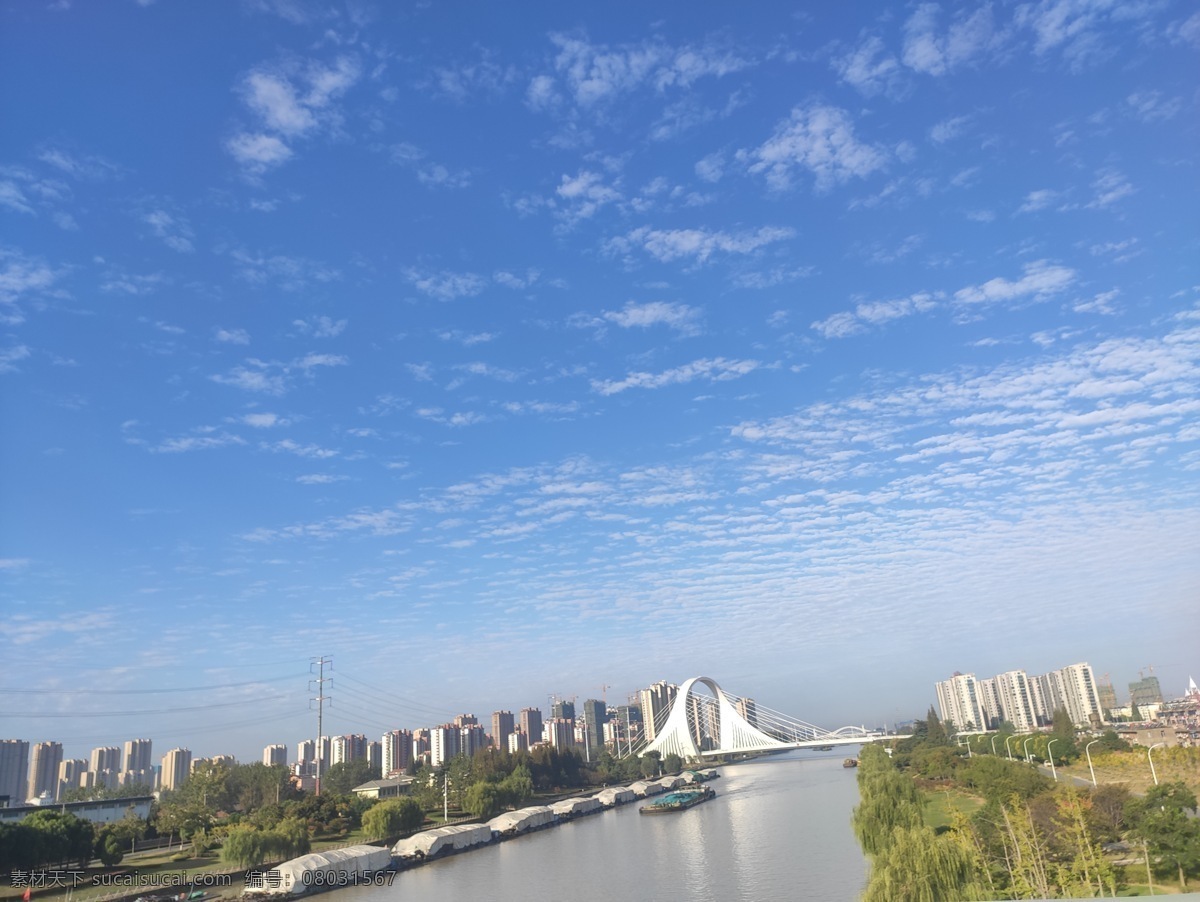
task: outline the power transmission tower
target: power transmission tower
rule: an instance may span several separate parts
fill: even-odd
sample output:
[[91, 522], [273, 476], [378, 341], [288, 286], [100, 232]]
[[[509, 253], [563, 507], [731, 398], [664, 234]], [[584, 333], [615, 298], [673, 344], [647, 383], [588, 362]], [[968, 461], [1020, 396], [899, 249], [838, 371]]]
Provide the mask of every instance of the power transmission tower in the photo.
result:
[[330, 697], [325, 694], [325, 683], [331, 683], [332, 679], [324, 676], [326, 665], [332, 670], [332, 658], [324, 655], [310, 660], [310, 672], [313, 665], [318, 667], [317, 679], [309, 681], [309, 690], [312, 691], [314, 682], [316, 686], [316, 696], [310, 700], [316, 702], [318, 715], [317, 722], [315, 792], [318, 797], [321, 792], [321, 782], [324, 763], [323, 748], [323, 710], [324, 702]]

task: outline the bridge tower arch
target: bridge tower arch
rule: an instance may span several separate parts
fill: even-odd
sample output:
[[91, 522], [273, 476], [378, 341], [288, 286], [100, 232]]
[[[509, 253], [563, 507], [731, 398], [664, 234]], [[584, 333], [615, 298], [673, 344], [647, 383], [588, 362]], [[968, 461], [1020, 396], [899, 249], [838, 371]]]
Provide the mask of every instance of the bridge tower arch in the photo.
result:
[[719, 727], [718, 748], [706, 754], [760, 751], [795, 747], [767, 734], [748, 722], [738, 710], [733, 699], [711, 678], [701, 676], [689, 679], [681, 686], [665, 722], [644, 752], [657, 751], [663, 756], [673, 753], [685, 759], [695, 758], [707, 753], [699, 749], [689, 722], [690, 697], [697, 683], [704, 684], [716, 697]]

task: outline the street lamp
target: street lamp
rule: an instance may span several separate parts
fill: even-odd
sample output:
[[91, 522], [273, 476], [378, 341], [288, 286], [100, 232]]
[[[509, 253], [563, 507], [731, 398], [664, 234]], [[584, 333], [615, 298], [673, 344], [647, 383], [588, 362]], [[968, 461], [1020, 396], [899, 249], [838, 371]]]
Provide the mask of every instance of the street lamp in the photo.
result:
[[994, 757], [997, 753], [996, 752], [995, 743], [996, 735], [991, 735], [991, 746]]
[[1057, 775], [1052, 754], [1052, 746], [1054, 742], [1059, 741], [1059, 738], [1050, 739], [1047, 745], [1047, 750], [1054, 780], [1057, 782]]
[[1036, 736], [1031, 736], [1023, 741], [1022, 746], [1024, 750], [1025, 756], [1027, 763], [1032, 763], [1030, 753], [1028, 749], [1028, 743], [1033, 740]]
[[1147, 755], [1155, 785], [1159, 785], [1159, 783], [1154, 767], [1151, 754], [1154, 748], [1165, 746], [1166, 742], [1160, 742], [1150, 746], [1147, 751]]
[[1091, 775], [1093, 786], [1096, 787], [1097, 783], [1091, 758], [1090, 757], [1090, 746], [1102, 740], [1096, 739], [1088, 743], [1085, 747], [1085, 754], [1087, 758]]
[[1007, 756], [1010, 761], [1013, 760], [1013, 757], [1010, 746], [1008, 744], [1012, 738], [1016, 738], [1012, 736], [1005, 736], [1005, 745], [1007, 752]]

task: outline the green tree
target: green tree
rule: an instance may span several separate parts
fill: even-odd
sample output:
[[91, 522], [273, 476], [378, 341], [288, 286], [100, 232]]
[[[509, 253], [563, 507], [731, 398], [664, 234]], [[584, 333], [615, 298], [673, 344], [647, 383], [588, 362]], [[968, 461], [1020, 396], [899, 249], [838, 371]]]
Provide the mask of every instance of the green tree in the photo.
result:
[[1196, 797], [1182, 781], [1155, 785], [1142, 798], [1130, 802], [1125, 812], [1130, 822], [1130, 834], [1146, 844], [1154, 861], [1160, 869], [1177, 871], [1181, 886], [1186, 890], [1188, 876], [1200, 870], [1200, 823], [1194, 816], [1197, 803]]
[[402, 798], [389, 800], [377, 803], [364, 814], [362, 820], [364, 833], [371, 839], [382, 839], [394, 837], [420, 826], [424, 820], [424, 812], [419, 803], [413, 798]]
[[36, 832], [38, 839], [36, 844], [37, 852], [35, 865], [52, 864], [76, 864], [81, 868], [86, 867], [93, 854], [95, 838], [93, 825], [68, 812], [63, 812], [56, 809], [43, 809], [27, 816], [19, 825]]
[[953, 744], [949, 733], [940, 720], [932, 704], [927, 712], [926, 725], [926, 743], [932, 746], [943, 746]]
[[105, 867], [113, 867], [121, 861], [124, 855], [125, 845], [120, 838], [112, 831], [104, 828], [97, 836], [94, 849], [94, 854]]
[[678, 774], [682, 771], [683, 762], [682, 758], [677, 754], [672, 752], [667, 754], [663, 760], [663, 769], [666, 774]]
[[980, 898], [980, 891], [973, 883], [975, 871], [969, 851], [945, 836], [938, 836], [929, 828], [923, 825], [895, 828], [884, 852], [873, 861], [871, 874], [862, 898], [863, 902], [944, 902], [955, 899]]
[[350, 793], [355, 787], [379, 777], [366, 759], [356, 759], [331, 765], [326, 772], [322, 780], [321, 786], [322, 792], [337, 795], [344, 795]]
[[524, 764], [520, 764], [502, 781], [500, 785], [508, 805], [517, 808], [524, 806], [533, 796], [533, 782], [529, 770]]
[[649, 751], [641, 756], [640, 763], [640, 768], [642, 776], [649, 780], [654, 777], [660, 772], [660, 753], [656, 751]]
[[498, 784], [487, 781], [477, 781], [470, 786], [464, 795], [463, 809], [476, 818], [484, 819], [490, 817], [499, 812], [502, 805], [502, 795]]

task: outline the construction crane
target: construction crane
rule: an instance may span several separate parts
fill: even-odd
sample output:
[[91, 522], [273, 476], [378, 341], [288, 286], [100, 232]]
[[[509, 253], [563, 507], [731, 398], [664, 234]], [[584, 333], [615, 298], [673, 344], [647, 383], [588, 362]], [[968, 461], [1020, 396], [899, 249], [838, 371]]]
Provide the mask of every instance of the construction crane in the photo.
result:
[[604, 704], [606, 711], [607, 709], [607, 698], [606, 693], [608, 688], [611, 688], [611, 684], [603, 684], [599, 687], [602, 692], [602, 700]]

